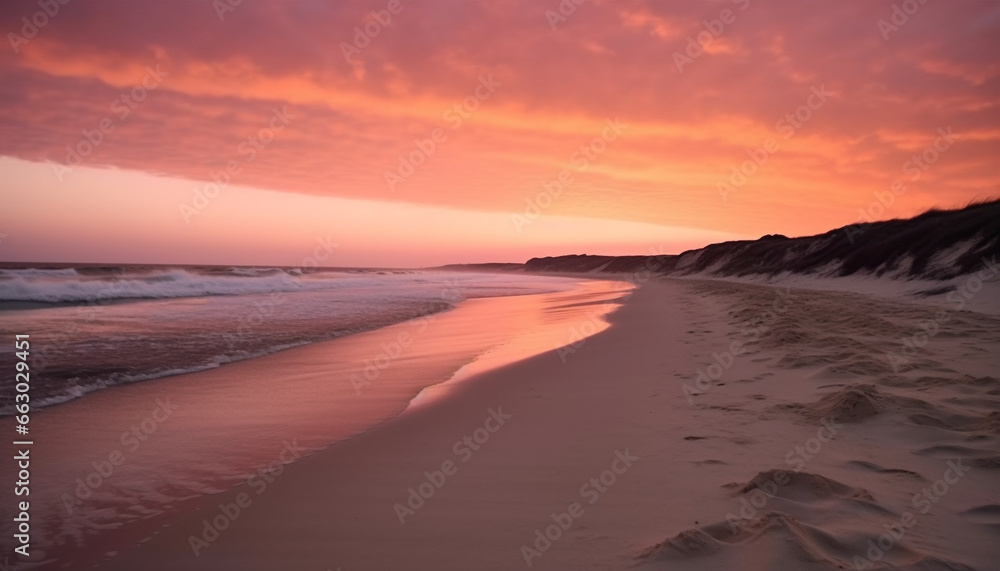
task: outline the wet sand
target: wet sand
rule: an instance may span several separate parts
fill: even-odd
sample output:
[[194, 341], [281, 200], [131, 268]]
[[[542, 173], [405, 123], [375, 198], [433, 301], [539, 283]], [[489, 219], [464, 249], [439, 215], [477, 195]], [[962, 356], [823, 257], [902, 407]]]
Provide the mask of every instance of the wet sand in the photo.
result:
[[[616, 300], [631, 288], [619, 282], [582, 280], [574, 290], [545, 294], [473, 299], [461, 303], [454, 309], [376, 330], [225, 365], [220, 368], [106, 389], [65, 404], [36, 411], [32, 417], [32, 435], [36, 444], [32, 466], [35, 477], [32, 489], [32, 561], [45, 561], [44, 568], [82, 568], [137, 542], [163, 525], [199, 506], [206, 495], [215, 494], [291, 462], [385, 422], [411, 407], [415, 409], [442, 398], [464, 377], [569, 343], [570, 327], [585, 322], [584, 337], [608, 327], [602, 316], [619, 306]], [[0, 421], [13, 434], [11, 417]]]

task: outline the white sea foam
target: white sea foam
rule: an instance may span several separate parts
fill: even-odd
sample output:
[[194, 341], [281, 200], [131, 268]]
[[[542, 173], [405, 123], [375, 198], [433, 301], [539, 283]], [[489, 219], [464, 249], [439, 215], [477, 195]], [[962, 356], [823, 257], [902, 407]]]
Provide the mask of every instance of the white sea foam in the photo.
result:
[[218, 275], [202, 274], [183, 269], [173, 269], [99, 276], [82, 275], [73, 270], [0, 270], [0, 301], [66, 302], [98, 302], [118, 299], [196, 297], [201, 296], [253, 294], [331, 288], [337, 285], [337, 276], [319, 280], [306, 280], [279, 270], [263, 275], [259, 273]]

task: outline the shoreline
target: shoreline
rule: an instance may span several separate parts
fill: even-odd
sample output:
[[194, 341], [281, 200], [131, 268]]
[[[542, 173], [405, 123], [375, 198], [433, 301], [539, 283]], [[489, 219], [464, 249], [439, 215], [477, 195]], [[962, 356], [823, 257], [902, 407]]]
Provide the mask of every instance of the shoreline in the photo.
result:
[[[485, 370], [565, 342], [561, 324], [582, 314], [589, 308], [573, 304], [598, 302], [603, 314], [613, 310], [625, 284], [603, 280], [579, 280], [575, 289], [558, 292], [468, 299], [452, 310], [337, 339], [306, 345], [208, 370], [112, 387], [35, 413], [38, 440], [49, 442], [49, 457], [58, 461], [38, 459], [33, 467], [47, 478], [33, 489], [33, 520], [37, 520], [33, 550], [50, 552], [41, 569], [80, 565], [77, 554], [94, 563], [134, 542], [203, 501], [257, 474], [260, 480], [280, 453], [293, 448], [299, 458], [363, 433], [407, 412], [419, 392], [435, 385], [442, 394], [462, 383], [449, 381], [459, 369]], [[47, 542], [38, 542], [45, 529]], [[484, 332], [483, 322], [494, 324]]]
[[[433, 320], [435, 314], [452, 310], [459, 301], [561, 292], [573, 288], [574, 277], [556, 277], [543, 283], [531, 283], [531, 276], [507, 276], [480, 272], [480, 277], [500, 277], [501, 284], [452, 281], [415, 303], [406, 303], [409, 293], [403, 293], [382, 309], [367, 311], [367, 315], [349, 311], [304, 320], [301, 308], [308, 304], [337, 307], [347, 298], [347, 305], [360, 303], [358, 297], [387, 287], [400, 292], [385, 281], [374, 288], [345, 281], [345, 289], [282, 291], [236, 295], [216, 294], [150, 298], [97, 298], [74, 304], [50, 304], [45, 307], [0, 310], [0, 329], [7, 331], [30, 329], [40, 336], [35, 341], [36, 372], [47, 377], [47, 383], [38, 386], [32, 398], [35, 411], [72, 401], [97, 391], [118, 386], [205, 371], [299, 347], [330, 341], [417, 319]], [[187, 319], [193, 324], [187, 335], [163, 334], [154, 328], [133, 328], [133, 322]], [[77, 356], [84, 362], [74, 362], [74, 352], [87, 347], [103, 355], [108, 349], [131, 353], [123, 360]], [[403, 284], [403, 289], [440, 279], [444, 273], [404, 272], [412, 280]], [[102, 342], [109, 333], [120, 341], [146, 336], [154, 342], [118, 346]], [[13, 401], [1, 397], [0, 419], [13, 414]], [[374, 294], [367, 307], [379, 307], [381, 299]], [[191, 310], [193, 305], [208, 309], [204, 315]], [[173, 347], [172, 352], [158, 352], [159, 347]], [[209, 321], [193, 325], [207, 314]], [[141, 358], [147, 353], [157, 354], [153, 359]]]
[[[739, 324], [760, 315], [775, 300], [776, 289], [757, 285], [666, 280], [643, 284], [609, 320], [611, 327], [587, 340], [565, 360], [552, 351], [481, 374], [472, 382], [458, 384], [446, 399], [413, 411], [286, 467], [265, 490], [233, 489], [168, 526], [147, 542], [103, 563], [99, 569], [386, 569], [538, 568], [543, 569], [739, 569], [753, 561], [782, 561], [796, 569], [819, 570], [851, 565], [909, 509], [917, 522], [882, 555], [897, 568], [943, 568], [951, 564], [986, 570], [991, 557], [993, 457], [1000, 457], [997, 433], [988, 427], [946, 428], [958, 410], [973, 423], [987, 415], [1000, 386], [988, 354], [944, 366], [940, 359], [961, 349], [963, 337], [994, 318], [970, 314], [957, 316], [911, 371], [887, 376], [868, 359], [908, 321], [932, 311], [929, 307], [797, 289], [786, 313], [778, 314], [747, 352], [723, 357], [731, 342], [746, 337]], [[910, 507], [910, 495], [940, 480], [950, 462], [974, 466], [926, 515]], [[728, 367], [689, 403], [683, 388], [721, 357]], [[858, 390], [877, 403], [869, 413], [852, 418]], [[849, 336], [868, 329], [881, 340], [871, 347], [853, 343]], [[930, 387], [920, 372], [935, 370], [942, 380]], [[913, 424], [916, 412], [938, 420]], [[493, 411], [509, 416], [499, 428]], [[857, 382], [871, 383], [872, 389], [855, 389]], [[768, 483], [785, 473], [776, 489]], [[982, 342], [999, 344], [996, 333]]]

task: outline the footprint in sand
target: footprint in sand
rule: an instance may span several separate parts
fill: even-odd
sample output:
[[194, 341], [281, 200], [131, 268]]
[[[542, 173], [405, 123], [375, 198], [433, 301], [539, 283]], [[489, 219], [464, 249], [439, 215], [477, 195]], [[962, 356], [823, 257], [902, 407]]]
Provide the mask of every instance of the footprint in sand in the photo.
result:
[[846, 462], [846, 466], [850, 468], [868, 471], [888, 475], [905, 477], [910, 479], [922, 481], [928, 480], [920, 474], [913, 471], [902, 469], [885, 468], [877, 464], [870, 462], [858, 460]]
[[961, 512], [961, 515], [970, 521], [982, 525], [990, 527], [1000, 532], [1000, 505], [996, 504], [987, 504]]
[[[863, 504], [879, 511], [883, 517], [891, 512], [875, 503], [868, 491], [814, 474], [773, 470], [760, 473], [745, 485], [733, 484], [723, 487], [738, 488], [737, 494], [760, 493], [765, 489], [771, 489], [772, 501], [792, 502], [786, 506], [798, 505], [798, 516], [773, 509], [757, 513], [748, 519], [729, 519], [683, 531], [637, 554], [637, 567], [645, 570], [704, 569], [731, 569], [733, 561], [782, 561], [781, 569], [849, 569], [856, 553], [864, 553], [870, 542], [879, 540], [877, 536], [856, 526], [857, 506]], [[900, 542], [881, 561], [890, 568], [971, 570], [971, 568]], [[974, 509], [970, 516], [988, 520], [989, 524], [1000, 519], [1000, 506], [992, 505]], [[784, 484], [774, 491], [773, 480], [779, 477]], [[832, 512], [841, 521], [831, 522]], [[876, 465], [867, 463], [859, 464], [882, 469]]]
[[919, 449], [913, 451], [914, 454], [943, 459], [967, 458], [971, 459], [974, 458], [981, 459], [996, 454], [996, 451], [955, 445], [936, 445]]

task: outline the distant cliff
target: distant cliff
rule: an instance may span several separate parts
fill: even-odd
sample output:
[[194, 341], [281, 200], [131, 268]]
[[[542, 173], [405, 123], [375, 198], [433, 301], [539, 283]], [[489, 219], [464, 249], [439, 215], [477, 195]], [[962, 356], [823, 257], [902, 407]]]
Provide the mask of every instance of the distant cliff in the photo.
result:
[[753, 241], [737, 241], [714, 244], [677, 255], [641, 256], [603, 256], [579, 255], [530, 259], [523, 267], [526, 272], [590, 272], [627, 273], [647, 270], [665, 274], [703, 274], [717, 276], [773, 275], [786, 272], [830, 277], [854, 275], [859, 273], [900, 278], [947, 279], [979, 270], [990, 260], [1000, 260], [1000, 199], [955, 210], [932, 210], [910, 219], [878, 222], [848, 226], [816, 236], [789, 238], [778, 235], [769, 235]]

